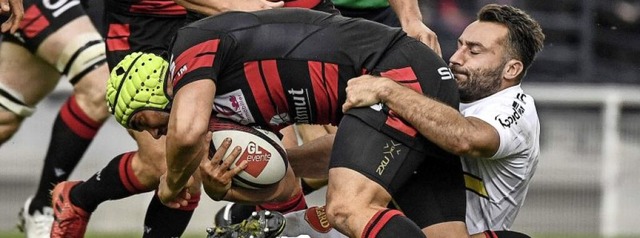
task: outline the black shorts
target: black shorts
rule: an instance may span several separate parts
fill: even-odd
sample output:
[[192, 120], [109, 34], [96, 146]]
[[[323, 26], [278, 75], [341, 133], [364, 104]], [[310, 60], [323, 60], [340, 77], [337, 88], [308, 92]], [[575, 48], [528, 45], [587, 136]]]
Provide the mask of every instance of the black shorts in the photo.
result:
[[[409, 124], [397, 116], [384, 105], [375, 105], [371, 107], [350, 109], [340, 123], [329, 167], [345, 167], [359, 172], [387, 189], [402, 210], [411, 219], [422, 227], [448, 221], [464, 221], [466, 204], [465, 190], [462, 167], [459, 157], [443, 150], [422, 136]], [[452, 107], [457, 109], [459, 100], [456, 82], [449, 73], [447, 65], [438, 57], [425, 57], [426, 54], [436, 54], [417, 40], [409, 39], [399, 43], [387, 52], [384, 58], [371, 73], [375, 75], [383, 75]], [[397, 153], [390, 157], [391, 152]]]
[[3, 35], [5, 41], [13, 42], [23, 46], [31, 52], [35, 53], [42, 42], [49, 36], [70, 22], [78, 18], [86, 15], [79, 0], [63, 0], [52, 3], [49, 1], [45, 1], [49, 4], [44, 4], [45, 0], [24, 0], [23, 2], [25, 13], [22, 21], [21, 26], [15, 34], [5, 33]]
[[106, 27], [107, 31], [106, 35], [107, 59], [110, 70], [114, 67], [129, 53], [140, 51], [148, 53], [153, 53], [157, 55], [166, 55], [172, 39], [179, 28], [185, 25], [186, 15], [170, 15], [166, 16], [129, 14], [125, 12], [115, 11], [107, 5], [105, 15]]

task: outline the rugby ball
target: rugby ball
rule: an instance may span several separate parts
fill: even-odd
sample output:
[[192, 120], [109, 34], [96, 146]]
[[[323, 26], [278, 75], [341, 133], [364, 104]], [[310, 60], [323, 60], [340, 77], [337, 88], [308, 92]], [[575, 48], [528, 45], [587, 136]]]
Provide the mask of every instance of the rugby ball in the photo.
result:
[[239, 157], [234, 161], [230, 167], [234, 168], [244, 161], [248, 161], [247, 167], [233, 178], [233, 185], [251, 189], [260, 189], [278, 183], [285, 176], [288, 165], [288, 161], [285, 149], [278, 136], [272, 132], [254, 127], [245, 126], [229, 120], [217, 118], [213, 118], [210, 122], [209, 130], [212, 131], [212, 137], [210, 151], [211, 157], [227, 137], [232, 138], [232, 143], [224, 158], [225, 158], [231, 153], [231, 149], [238, 145], [243, 149]]

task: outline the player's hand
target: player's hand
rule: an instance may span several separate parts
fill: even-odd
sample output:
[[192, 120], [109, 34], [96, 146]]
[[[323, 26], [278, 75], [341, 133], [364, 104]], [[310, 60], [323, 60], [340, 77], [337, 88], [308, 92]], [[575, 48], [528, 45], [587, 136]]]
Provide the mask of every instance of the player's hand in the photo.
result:
[[[242, 171], [247, 167], [248, 163], [247, 161], [243, 161], [240, 165], [230, 169], [231, 165], [240, 154], [242, 150], [239, 146], [234, 147], [230, 154], [225, 159], [224, 156], [232, 143], [231, 138], [226, 138], [211, 159], [205, 158], [204, 157], [199, 167], [204, 190], [213, 200], [222, 200], [231, 187], [233, 177]], [[210, 143], [207, 144], [207, 150]]]
[[184, 188], [177, 190], [172, 190], [167, 184], [167, 172], [161, 176], [157, 194], [160, 200], [165, 206], [176, 209], [187, 206], [191, 197], [189, 190], [190, 185], [194, 182], [194, 178], [190, 176], [188, 183]]
[[410, 23], [408, 23], [402, 26], [403, 30], [407, 33], [407, 35], [416, 39], [417, 39], [425, 44], [435, 51], [441, 58], [442, 56], [441, 48], [440, 46], [436, 34], [421, 21], [413, 21]]
[[15, 33], [18, 29], [20, 23], [24, 16], [23, 0], [0, 0], [0, 14], [2, 15], [6, 14], [10, 14], [9, 19], [3, 23], [0, 28], [3, 33], [8, 31], [11, 33]]
[[342, 111], [345, 112], [351, 108], [360, 107], [370, 106], [377, 103], [381, 101], [378, 96], [382, 91], [386, 90], [385, 85], [386, 81], [390, 81], [395, 84], [396, 83], [387, 78], [374, 76], [370, 75], [363, 75], [352, 79], [347, 82], [346, 93], [346, 98], [345, 102], [342, 106]]

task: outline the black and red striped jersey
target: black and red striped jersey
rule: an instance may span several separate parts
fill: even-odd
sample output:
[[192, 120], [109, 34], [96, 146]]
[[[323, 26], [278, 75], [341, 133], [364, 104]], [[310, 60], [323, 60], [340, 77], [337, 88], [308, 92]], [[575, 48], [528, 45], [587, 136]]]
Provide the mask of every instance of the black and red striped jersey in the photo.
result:
[[374, 69], [385, 53], [398, 42], [410, 39], [401, 29], [388, 27], [377, 23], [307, 10], [293, 8], [269, 10], [250, 13], [240, 12], [231, 12], [203, 19], [182, 28], [177, 34], [172, 45], [170, 72], [167, 81], [167, 92], [171, 95], [178, 92], [182, 86], [197, 80], [212, 79], [217, 83], [214, 109], [218, 116], [231, 119], [244, 124], [256, 124], [278, 129], [294, 122], [300, 123], [337, 124], [342, 116], [341, 106], [345, 99], [346, 81]]
[[160, 17], [166, 16], [167, 17], [183, 16], [187, 13], [185, 8], [177, 4], [172, 0], [105, 0], [105, 8], [109, 9], [109, 11], [115, 12], [126, 13], [132, 15], [150, 15]]

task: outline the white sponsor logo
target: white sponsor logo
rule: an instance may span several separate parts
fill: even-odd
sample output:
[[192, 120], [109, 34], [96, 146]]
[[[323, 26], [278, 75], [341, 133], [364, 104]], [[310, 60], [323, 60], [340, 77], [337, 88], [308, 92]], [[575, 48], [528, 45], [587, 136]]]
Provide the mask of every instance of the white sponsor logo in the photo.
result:
[[449, 68], [447, 67], [439, 67], [437, 71], [441, 76], [441, 80], [449, 80], [454, 78], [453, 74]]
[[308, 89], [289, 89], [287, 92], [293, 100], [294, 106], [294, 110], [295, 114], [293, 118], [295, 122], [302, 123], [310, 123], [311, 115], [311, 111], [309, 107], [310, 102], [308, 93]]
[[217, 95], [214, 100], [214, 104], [213, 109], [217, 112], [216, 115], [217, 117], [226, 118], [234, 121], [244, 125], [256, 122], [250, 110], [242, 91], [239, 89], [222, 95]]
[[505, 128], [510, 128], [512, 124], [513, 124], [517, 125], [519, 120], [525, 112], [525, 108], [520, 105], [517, 101], [513, 101], [512, 106], [513, 113], [508, 115], [500, 114], [496, 116], [495, 117], [495, 121], [496, 120]]
[[59, 16], [74, 6], [80, 4], [80, 1], [76, 0], [63, 0], [59, 1], [43, 0], [42, 2], [44, 6], [45, 7], [50, 10], [53, 10], [52, 16], [57, 18]]

